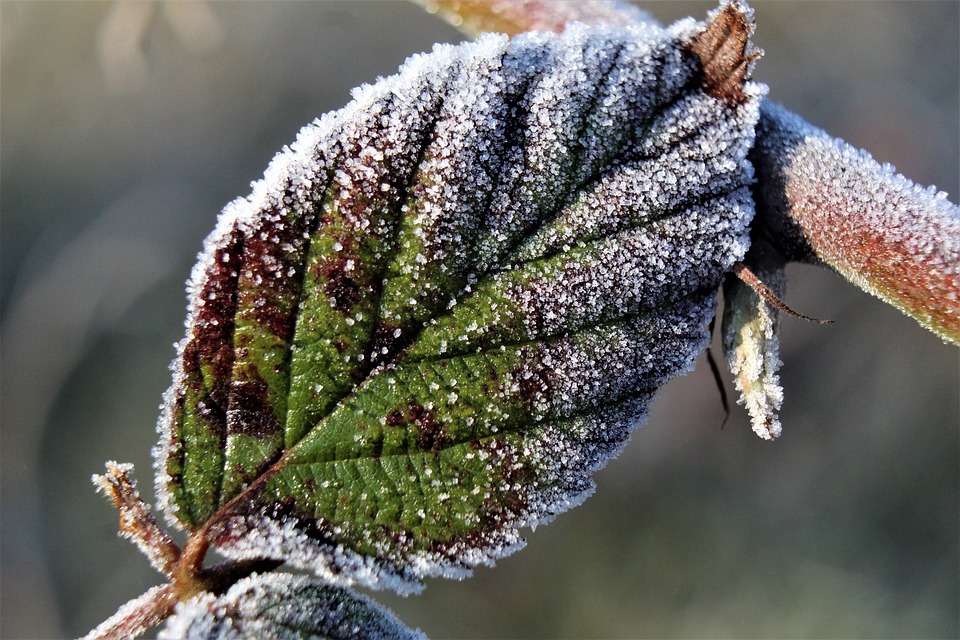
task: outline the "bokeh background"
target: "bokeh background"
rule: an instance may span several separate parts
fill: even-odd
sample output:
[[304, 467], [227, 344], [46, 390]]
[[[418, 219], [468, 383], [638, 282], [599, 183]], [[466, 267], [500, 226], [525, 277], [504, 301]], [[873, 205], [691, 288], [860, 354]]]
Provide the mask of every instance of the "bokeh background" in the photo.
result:
[[[261, 175], [271, 157], [311, 119], [348, 101], [350, 87], [393, 72], [408, 55], [462, 39], [458, 32], [410, 3], [42, 3], [0, 2], [2, 41], [0, 129], [2, 248], [2, 495], [0, 635], [7, 639], [80, 636], [159, 579], [131, 544], [117, 538], [115, 513], [88, 482], [106, 459], [134, 462], [143, 492], [151, 496], [154, 425], [185, 313], [183, 282], [220, 208]], [[618, 459], [597, 475], [598, 493], [581, 507], [530, 534], [528, 548], [463, 582], [431, 580], [421, 597], [379, 596], [406, 621], [435, 637], [951, 637], [958, 636], [958, 472], [960, 420], [959, 351], [825, 270], [792, 266], [787, 302], [805, 313], [838, 321], [827, 328], [786, 318], [783, 329], [784, 436], [772, 445], [754, 436], [740, 407], [721, 430], [723, 411], [706, 364], [662, 390], [650, 420]], [[958, 2], [757, 2], [757, 43], [767, 51], [756, 72], [775, 99], [924, 184], [934, 184], [958, 199], [958, 84], [960, 49]], [[713, 3], [654, 2], [645, 5], [661, 22], [706, 13]]]

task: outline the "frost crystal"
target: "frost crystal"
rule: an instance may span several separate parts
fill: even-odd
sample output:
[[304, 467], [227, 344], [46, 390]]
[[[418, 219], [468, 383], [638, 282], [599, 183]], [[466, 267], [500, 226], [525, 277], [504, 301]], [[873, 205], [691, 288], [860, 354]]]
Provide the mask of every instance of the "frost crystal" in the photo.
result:
[[[396, 75], [356, 90], [352, 103], [302, 129], [295, 143], [275, 158], [248, 198], [228, 204], [191, 279], [188, 336], [182, 341], [161, 424], [156, 466], [162, 506], [169, 519], [208, 538], [222, 553], [235, 558], [271, 557], [312, 571], [341, 588], [355, 583], [411, 591], [425, 575], [461, 576], [522, 546], [519, 529], [547, 521], [593, 491], [590, 474], [609, 460], [646, 416], [647, 406], [660, 384], [687, 370], [705, 345], [716, 293], [724, 275], [747, 252], [752, 217], [750, 149], [764, 87], [743, 81], [747, 70], [716, 31], [687, 20], [666, 30], [647, 23], [628, 27], [570, 25], [562, 35], [482, 36], [476, 43], [438, 48], [410, 59]], [[175, 624], [208, 624], [197, 610]], [[752, 54], [745, 39], [733, 43], [741, 55]]]

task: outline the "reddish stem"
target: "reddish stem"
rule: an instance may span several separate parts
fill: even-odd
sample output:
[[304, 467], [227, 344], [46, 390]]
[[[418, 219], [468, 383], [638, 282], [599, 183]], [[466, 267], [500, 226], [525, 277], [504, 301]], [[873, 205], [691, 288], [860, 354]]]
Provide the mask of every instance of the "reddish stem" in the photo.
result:
[[110, 498], [120, 515], [120, 523], [119, 528], [122, 535], [131, 539], [150, 560], [152, 565], [159, 571], [168, 577], [172, 577], [174, 569], [180, 557], [181, 549], [155, 519], [148, 505], [140, 498], [135, 482], [132, 477], [132, 464], [119, 464], [112, 461], [106, 463], [107, 474], [94, 476], [94, 482], [99, 490]]
[[134, 638], [166, 619], [173, 611], [179, 600], [176, 595], [174, 585], [166, 584], [152, 589], [122, 606], [115, 614], [89, 633], [81, 640], [118, 640], [126, 638]]

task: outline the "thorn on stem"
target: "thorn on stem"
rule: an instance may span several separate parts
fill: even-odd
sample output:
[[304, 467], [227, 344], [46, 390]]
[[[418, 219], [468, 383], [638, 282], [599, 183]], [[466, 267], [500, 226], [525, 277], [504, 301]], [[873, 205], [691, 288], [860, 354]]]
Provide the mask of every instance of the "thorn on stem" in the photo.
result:
[[787, 314], [809, 322], [820, 324], [831, 324], [835, 321], [815, 318], [798, 313], [789, 307], [768, 287], [743, 263], [738, 261], [733, 266], [733, 274], [762, 298], [762, 299], [775, 308]]

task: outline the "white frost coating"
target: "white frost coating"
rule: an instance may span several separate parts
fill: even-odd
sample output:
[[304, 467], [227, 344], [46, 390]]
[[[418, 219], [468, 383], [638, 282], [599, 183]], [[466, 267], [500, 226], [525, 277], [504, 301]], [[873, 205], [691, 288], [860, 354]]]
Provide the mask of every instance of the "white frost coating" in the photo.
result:
[[209, 592], [202, 592], [189, 600], [178, 604], [173, 615], [167, 619], [165, 626], [158, 634], [158, 640], [186, 640], [214, 638], [217, 631], [223, 634], [236, 633], [231, 620], [222, 613], [218, 606], [218, 597]]
[[[746, 230], [754, 212], [748, 188], [741, 188], [664, 214], [664, 218], [580, 245], [566, 246], [567, 251], [525, 263], [483, 281], [473, 294], [459, 302], [454, 313], [435, 322], [424, 333], [424, 343], [446, 343], [437, 355], [467, 353], [481, 345], [509, 341], [537, 340], [635, 313], [650, 313], [666, 304], [674, 304], [694, 290], [715, 290], [723, 273], [743, 257], [750, 242]], [[707, 227], [726, 238], [722, 245], [700, 232]], [[463, 318], [472, 313], [475, 322], [465, 323]], [[488, 303], [491, 298], [505, 302], [495, 306]]]
[[420, 553], [393, 560], [363, 556], [343, 546], [326, 544], [305, 534], [300, 528], [301, 523], [294, 518], [286, 517], [279, 519], [263, 513], [253, 517], [229, 519], [225, 524], [239, 537], [219, 547], [222, 555], [239, 560], [265, 557], [286, 560], [290, 567], [310, 571], [329, 584], [344, 588], [356, 585], [374, 589], [388, 589], [402, 595], [419, 594], [425, 586], [419, 580], [428, 577], [441, 577], [451, 579], [463, 579], [472, 575], [471, 567], [481, 565], [493, 565], [495, 560], [514, 553], [526, 544], [517, 531], [521, 523], [500, 532], [481, 548], [465, 547], [455, 549], [455, 553]]
[[[321, 544], [298, 529], [299, 521], [294, 518], [288, 517], [278, 519], [264, 514], [255, 516], [230, 518], [224, 525], [236, 538], [218, 548], [226, 556], [240, 560], [261, 557], [287, 560], [289, 566], [310, 571], [331, 585], [342, 587], [348, 587], [356, 584], [374, 588], [387, 588], [402, 594], [417, 594], [424, 589], [413, 571], [404, 567], [396, 567], [372, 557], [360, 555], [341, 545]], [[444, 577], [461, 578], [470, 574], [462, 570]]]
[[[777, 372], [783, 363], [779, 357], [779, 311], [763, 300], [745, 283], [732, 279], [725, 287], [725, 306], [723, 326], [723, 344], [727, 361], [736, 387], [741, 394], [738, 402], [744, 405], [750, 417], [753, 430], [762, 438], [771, 440], [781, 435], [782, 429], [778, 414], [783, 402], [783, 392]], [[782, 269], [757, 269], [755, 275], [779, 297], [785, 292], [785, 276]]]
[[526, 373], [547, 379], [542, 395], [534, 392], [532, 405], [534, 419], [571, 416], [583, 406], [602, 406], [635, 390], [655, 389], [672, 376], [687, 370], [690, 361], [701, 350], [707, 324], [712, 316], [712, 295], [707, 295], [704, 300], [678, 305], [649, 317], [639, 317], [613, 325], [604, 325], [544, 343], [517, 376], [522, 378]]
[[792, 239], [791, 257], [809, 258], [812, 253], [859, 287], [897, 307], [945, 339], [960, 345], [960, 208], [934, 187], [924, 188], [901, 175], [889, 164], [880, 165], [867, 153], [825, 133], [777, 105], [765, 103], [756, 158], [764, 177], [757, 196], [766, 208], [777, 238]]
[[708, 296], [690, 310], [689, 317], [676, 323], [665, 319], [656, 340], [657, 344], [673, 342], [686, 343], [686, 348], [672, 352], [683, 355], [659, 372], [648, 372], [648, 389], [641, 389], [616, 405], [600, 405], [594, 411], [559, 422], [547, 421], [537, 429], [524, 453], [538, 463], [540, 471], [523, 525], [532, 527], [548, 522], [556, 515], [579, 504], [595, 490], [595, 484], [589, 476], [601, 468], [622, 449], [632, 431], [642, 426], [648, 417], [648, 408], [656, 389], [665, 379], [692, 370], [695, 358], [709, 343], [709, 335], [706, 326], [713, 314], [713, 296]]
[[263, 575], [255, 574], [236, 583], [224, 595], [217, 597], [205, 592], [179, 605], [158, 637], [162, 640], [242, 640], [255, 638], [280, 640], [376, 638], [382, 640], [425, 640], [423, 632], [407, 628], [390, 611], [363, 595], [326, 584], [308, 576], [272, 573]]

